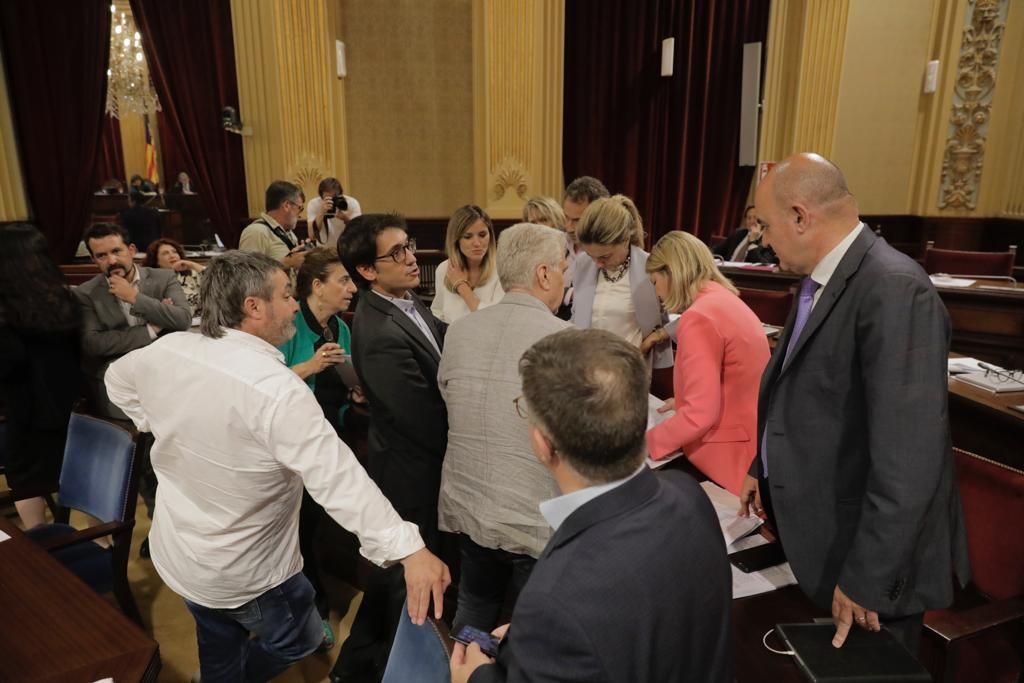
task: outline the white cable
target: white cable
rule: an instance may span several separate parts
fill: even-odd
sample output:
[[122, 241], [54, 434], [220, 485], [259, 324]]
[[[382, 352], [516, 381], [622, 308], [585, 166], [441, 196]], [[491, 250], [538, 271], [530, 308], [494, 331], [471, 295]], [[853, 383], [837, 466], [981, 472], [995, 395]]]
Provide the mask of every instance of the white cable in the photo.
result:
[[767, 644], [767, 637], [776, 629], [773, 627], [766, 632], [763, 637], [762, 642], [765, 648], [772, 652], [776, 654], [783, 655], [794, 656], [796, 653], [792, 650], [785, 651], [776, 649]]

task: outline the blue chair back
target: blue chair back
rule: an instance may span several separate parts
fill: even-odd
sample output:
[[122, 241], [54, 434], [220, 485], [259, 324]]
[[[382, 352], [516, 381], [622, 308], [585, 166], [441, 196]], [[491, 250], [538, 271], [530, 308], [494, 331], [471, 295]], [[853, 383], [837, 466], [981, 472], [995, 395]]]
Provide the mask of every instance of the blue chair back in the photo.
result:
[[136, 441], [132, 434], [124, 428], [94, 417], [73, 413], [70, 418], [68, 435], [60, 479], [60, 505], [90, 514], [104, 523], [125, 521], [135, 459]]
[[450, 683], [449, 653], [443, 636], [434, 622], [429, 618], [423, 625], [417, 626], [413, 624], [404, 605], [382, 681], [382, 683], [404, 683], [415, 680], [419, 683]]

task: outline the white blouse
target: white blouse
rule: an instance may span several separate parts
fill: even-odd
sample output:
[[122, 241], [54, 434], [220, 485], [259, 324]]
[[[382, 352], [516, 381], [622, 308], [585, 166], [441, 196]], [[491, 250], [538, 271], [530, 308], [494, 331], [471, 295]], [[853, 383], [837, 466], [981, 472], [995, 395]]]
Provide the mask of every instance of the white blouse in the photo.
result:
[[635, 310], [628, 273], [616, 282], [609, 282], [599, 270], [592, 311], [591, 327], [608, 331], [639, 347], [643, 339], [643, 334], [635, 314]]
[[[435, 274], [435, 295], [430, 309], [438, 319], [450, 324], [470, 313], [470, 309], [459, 294], [450, 292], [445, 285], [445, 278], [448, 272], [449, 260], [444, 260], [437, 268]], [[505, 295], [496, 272], [489, 279], [472, 290], [480, 302], [478, 309], [498, 303]]]

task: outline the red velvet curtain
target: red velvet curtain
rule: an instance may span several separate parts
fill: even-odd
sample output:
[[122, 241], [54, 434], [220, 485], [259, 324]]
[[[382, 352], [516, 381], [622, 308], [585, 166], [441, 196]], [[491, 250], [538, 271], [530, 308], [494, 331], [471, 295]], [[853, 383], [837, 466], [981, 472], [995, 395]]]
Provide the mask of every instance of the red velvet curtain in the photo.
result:
[[221, 109], [226, 106], [239, 107], [229, 0], [131, 0], [132, 12], [143, 38], [143, 44], [155, 88], [160, 99], [166, 126], [166, 135], [161, 142], [179, 158], [182, 169], [190, 172], [192, 184], [199, 195], [216, 231], [228, 246], [235, 246], [248, 214], [241, 138], [221, 128]]
[[[583, 174], [600, 178], [613, 193], [627, 194], [635, 200], [652, 243], [668, 231], [681, 228], [706, 239], [713, 234], [728, 232], [739, 224], [754, 168], [737, 166], [743, 43], [766, 40], [770, 0], [567, 0], [566, 13], [563, 160], [566, 182]], [[674, 76], [660, 77], [662, 39], [675, 37]]]
[[3, 0], [0, 4], [0, 33], [12, 111], [32, 219], [48, 239], [52, 256], [60, 263], [72, 259], [88, 220], [96, 166], [100, 154], [105, 98], [111, 15], [108, 0]]
[[125, 167], [120, 127], [119, 121], [112, 116], [106, 115], [103, 119], [101, 134], [101, 147], [93, 184], [97, 190], [106, 181], [112, 179], [118, 179], [127, 187], [125, 175]]
[[177, 145], [166, 115], [162, 110], [156, 116], [160, 145], [160, 160], [164, 189], [169, 192], [177, 181], [177, 175], [182, 171], [187, 172], [192, 180], [196, 172], [187, 166]]

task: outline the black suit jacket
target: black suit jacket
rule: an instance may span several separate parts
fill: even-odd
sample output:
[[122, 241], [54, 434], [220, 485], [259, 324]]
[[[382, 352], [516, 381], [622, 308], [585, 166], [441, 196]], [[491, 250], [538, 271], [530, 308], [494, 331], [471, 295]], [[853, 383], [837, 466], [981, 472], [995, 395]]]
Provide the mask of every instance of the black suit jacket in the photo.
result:
[[[368, 472], [402, 517], [423, 525], [423, 510], [431, 510], [435, 529], [441, 467], [447, 444], [447, 411], [438, 389], [437, 378], [440, 356], [413, 321], [393, 304], [371, 291], [362, 291], [353, 322], [353, 360], [371, 411], [368, 439]], [[412, 293], [417, 310], [432, 332], [439, 348], [443, 348], [444, 334], [447, 327]]]
[[[783, 364], [796, 306], [762, 378], [758, 414], [758, 445], [766, 441], [771, 502], [786, 554], [802, 589], [822, 607], [830, 604], [836, 584], [855, 602], [890, 618], [947, 606], [952, 600], [952, 570], [964, 581], [968, 572], [964, 527], [952, 460], [947, 411], [947, 362], [950, 331], [949, 315], [922, 267], [865, 228], [860, 231], [823, 291], [788, 359]], [[750, 472], [761, 471], [760, 451]]]
[[734, 655], [731, 616], [731, 575], [720, 527], [709, 500], [693, 479], [678, 471], [656, 473], [646, 468], [622, 485], [586, 503], [569, 516], [550, 540], [518, 599], [497, 663], [476, 669], [470, 683], [506, 681], [577, 681], [619, 683], [730, 682], [734, 680]]
[[135, 244], [138, 251], [145, 252], [148, 246], [154, 241], [161, 238], [162, 232], [162, 225], [159, 211], [153, 208], [139, 205], [128, 208], [120, 213], [120, 219], [123, 226], [129, 233], [131, 242]]

